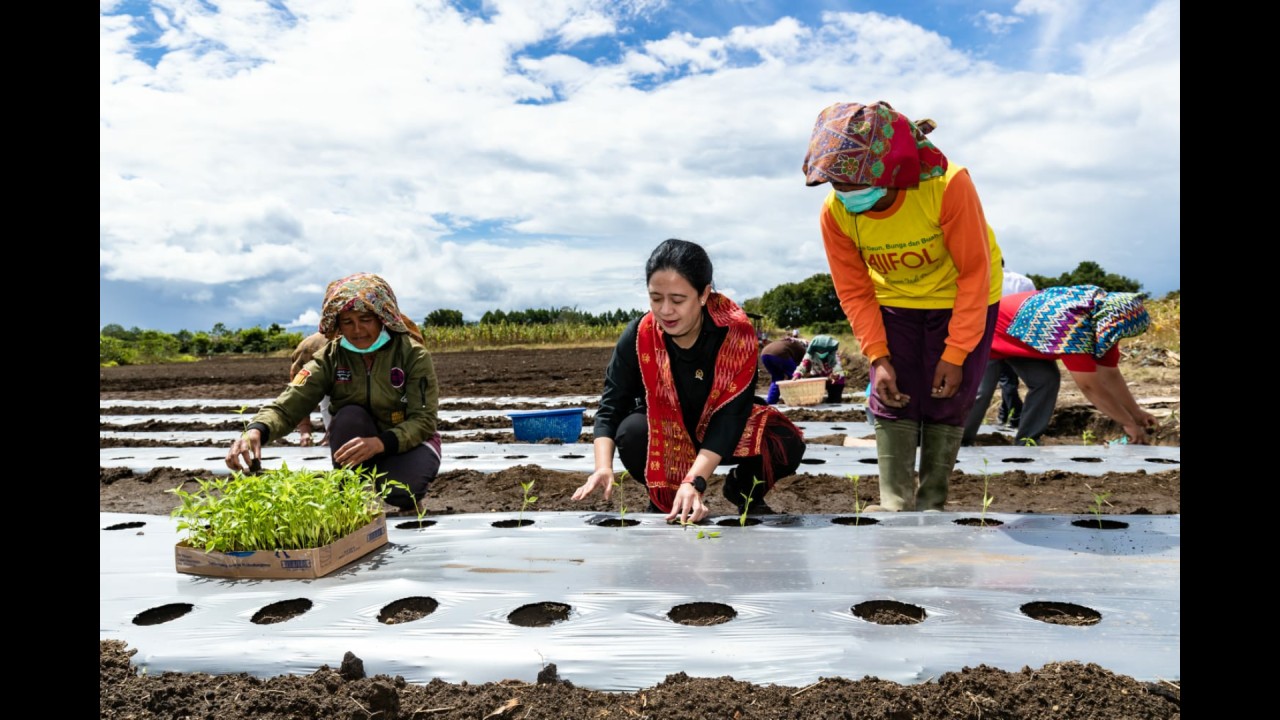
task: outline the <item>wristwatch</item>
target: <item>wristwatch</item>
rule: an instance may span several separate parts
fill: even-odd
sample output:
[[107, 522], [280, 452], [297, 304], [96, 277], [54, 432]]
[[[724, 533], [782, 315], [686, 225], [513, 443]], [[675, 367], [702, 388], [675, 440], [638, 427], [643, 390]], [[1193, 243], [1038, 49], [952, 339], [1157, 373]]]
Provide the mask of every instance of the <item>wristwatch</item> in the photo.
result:
[[696, 476], [691, 480], [687, 479], [681, 482], [691, 482], [697, 492], [702, 493], [706, 492], [707, 484], [705, 479], [701, 476]]

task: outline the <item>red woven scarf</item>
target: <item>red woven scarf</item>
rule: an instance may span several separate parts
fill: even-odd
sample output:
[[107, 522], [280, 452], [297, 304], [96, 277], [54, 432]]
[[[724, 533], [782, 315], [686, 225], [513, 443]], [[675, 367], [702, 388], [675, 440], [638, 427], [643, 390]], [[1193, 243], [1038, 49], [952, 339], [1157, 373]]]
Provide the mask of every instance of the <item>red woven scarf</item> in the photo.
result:
[[[637, 352], [646, 396], [648, 431], [648, 454], [645, 475], [651, 501], [663, 512], [670, 512], [676, 491], [695, 459], [695, 447], [685, 428], [662, 331], [650, 312], [640, 320], [637, 335]], [[695, 433], [700, 442], [712, 416], [742, 392], [751, 392], [758, 356], [758, 345], [753, 325], [742, 309], [722, 294], [712, 292], [706, 305], [711, 319], [717, 326], [730, 328], [716, 358], [713, 384], [706, 404], [702, 410]], [[781, 412], [770, 406], [755, 405], [744, 432], [733, 453], [734, 457], [748, 457], [761, 454], [766, 424], [775, 421], [790, 422]], [[771, 475], [769, 457], [765, 454], [766, 475]], [[773, 478], [768, 476], [765, 481], [772, 487]]]

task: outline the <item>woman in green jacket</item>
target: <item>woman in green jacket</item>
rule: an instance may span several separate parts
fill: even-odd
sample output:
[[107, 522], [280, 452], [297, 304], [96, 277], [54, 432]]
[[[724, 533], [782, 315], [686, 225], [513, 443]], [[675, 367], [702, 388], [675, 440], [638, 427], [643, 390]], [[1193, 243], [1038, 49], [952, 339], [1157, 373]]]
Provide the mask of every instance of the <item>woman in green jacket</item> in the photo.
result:
[[246, 471], [252, 462], [261, 459], [261, 446], [273, 438], [284, 437], [328, 394], [333, 423], [328, 432], [333, 466], [376, 470], [379, 484], [392, 479], [409, 488], [394, 487], [386, 501], [405, 510], [417, 510], [441, 464], [441, 441], [437, 430], [438, 388], [433, 364], [413, 321], [400, 313], [393, 290], [379, 275], [360, 273], [330, 283], [326, 291], [319, 329], [330, 341], [293, 376], [285, 391], [254, 415], [245, 433], [230, 446], [225, 462], [232, 471]]

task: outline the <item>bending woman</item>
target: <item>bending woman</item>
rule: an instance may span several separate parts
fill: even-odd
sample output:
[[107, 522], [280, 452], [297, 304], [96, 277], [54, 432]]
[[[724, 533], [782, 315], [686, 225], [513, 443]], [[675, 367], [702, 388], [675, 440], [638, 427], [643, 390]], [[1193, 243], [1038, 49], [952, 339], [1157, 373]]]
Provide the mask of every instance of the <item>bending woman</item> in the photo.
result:
[[667, 521], [699, 522], [710, 513], [705, 499], [706, 481], [721, 464], [731, 465], [722, 492], [741, 512], [770, 513], [763, 499], [778, 478], [794, 474], [805, 451], [803, 433], [776, 408], [758, 403], [754, 393], [760, 352], [752, 322], [735, 302], [712, 289], [713, 266], [703, 247], [685, 240], [667, 239], [654, 250], [645, 265], [650, 311], [624, 328], [605, 374], [605, 386], [594, 421], [594, 471], [572, 496], [574, 500], [583, 500], [599, 489], [608, 501], [615, 481], [613, 466], [615, 450], [629, 476], [647, 486], [651, 512], [665, 512]]
[[326, 291], [319, 330], [330, 340], [294, 377], [283, 392], [254, 416], [244, 434], [231, 445], [225, 464], [234, 471], [245, 471], [252, 460], [260, 460], [262, 444], [287, 434], [328, 395], [333, 424], [327, 431], [333, 466], [374, 470], [385, 475], [377, 479], [379, 488], [387, 479], [403, 483], [409, 490], [394, 486], [386, 501], [404, 510], [417, 510], [441, 464], [441, 439], [436, 429], [439, 392], [432, 360], [413, 321], [400, 313], [392, 288], [378, 275], [361, 272], [330, 283]]

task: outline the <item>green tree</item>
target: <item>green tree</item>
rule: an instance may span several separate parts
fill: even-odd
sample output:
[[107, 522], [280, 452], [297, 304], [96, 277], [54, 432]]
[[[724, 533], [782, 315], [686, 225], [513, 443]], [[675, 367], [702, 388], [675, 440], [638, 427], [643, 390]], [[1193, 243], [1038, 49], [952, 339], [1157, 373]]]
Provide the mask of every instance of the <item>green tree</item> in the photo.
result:
[[423, 326], [448, 327], [461, 327], [465, 324], [462, 312], [459, 310], [441, 308], [431, 311], [424, 320]]
[[1130, 278], [1107, 272], [1097, 263], [1092, 261], [1083, 261], [1071, 272], [1062, 274], [1056, 278], [1031, 274], [1027, 275], [1039, 289], [1061, 286], [1088, 285], [1095, 285], [1110, 292], [1139, 292], [1142, 284]]
[[818, 273], [798, 283], [785, 283], [765, 292], [759, 300], [759, 311], [770, 318], [777, 327], [797, 327], [810, 324], [843, 321], [844, 316], [829, 273]]

